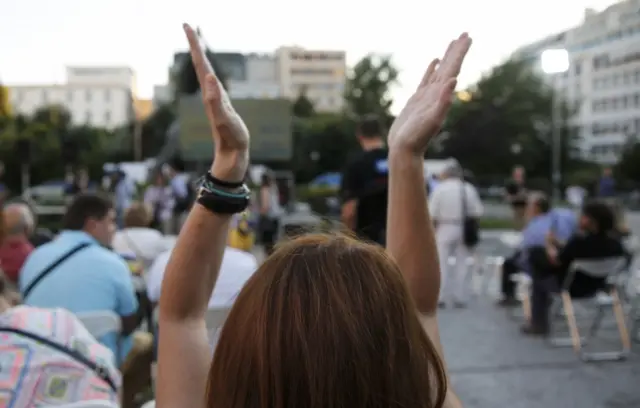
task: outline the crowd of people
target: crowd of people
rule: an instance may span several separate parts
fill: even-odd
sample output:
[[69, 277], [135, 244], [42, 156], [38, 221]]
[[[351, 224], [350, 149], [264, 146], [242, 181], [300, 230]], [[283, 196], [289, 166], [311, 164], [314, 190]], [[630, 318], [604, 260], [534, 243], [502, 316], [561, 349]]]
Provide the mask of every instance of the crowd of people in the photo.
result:
[[[338, 234], [306, 234], [277, 243], [282, 207], [273, 175], [265, 172], [255, 193], [248, 188], [249, 134], [206, 59], [196, 32], [184, 25], [216, 148], [212, 164], [196, 191], [168, 165], [161, 170], [139, 200], [125, 176], [116, 172], [112, 180], [113, 199], [77, 188], [67, 207], [61, 232], [55, 237], [39, 238], [36, 219], [26, 203], [11, 203], [3, 209], [4, 236], [0, 248], [0, 373], [8, 373], [10, 387], [0, 389], [0, 406], [18, 408], [94, 400], [110, 401], [125, 408], [139, 406], [139, 396], [152, 387], [151, 364], [157, 359], [155, 398], [159, 407], [376, 407], [457, 408], [463, 406], [450, 383], [438, 329], [438, 308], [468, 306], [467, 260], [479, 241], [479, 220], [484, 210], [477, 191], [456, 161], [449, 162], [442, 173], [425, 180], [423, 160], [429, 141], [438, 134], [452, 100], [456, 79], [472, 41], [466, 33], [452, 41], [443, 58], [430, 63], [423, 80], [387, 133], [375, 116], [363, 117], [356, 130], [363, 152], [348, 165], [343, 177], [341, 219], [354, 237]], [[543, 193], [525, 191], [523, 170], [506, 193], [524, 227], [521, 248], [503, 265], [503, 307], [518, 304], [510, 276], [522, 269], [533, 275], [533, 316], [523, 330], [528, 334], [545, 334], [548, 322], [548, 295], [566, 274], [567, 264], [578, 258], [626, 254], [625, 234], [607, 204], [587, 202], [579, 218], [552, 207]], [[90, 313], [107, 313], [118, 318], [120, 329], [94, 338], [82, 321]], [[208, 309], [230, 307], [228, 317], [215, 339], [209, 338], [205, 318]], [[603, 287], [603, 281], [575, 280], [577, 296]], [[260, 263], [252, 251], [257, 229], [267, 257]]]

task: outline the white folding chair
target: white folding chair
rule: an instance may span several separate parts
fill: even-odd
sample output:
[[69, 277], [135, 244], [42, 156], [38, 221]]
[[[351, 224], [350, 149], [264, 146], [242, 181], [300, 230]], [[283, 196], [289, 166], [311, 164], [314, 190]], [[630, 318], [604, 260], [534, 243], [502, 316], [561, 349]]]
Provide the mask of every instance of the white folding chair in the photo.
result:
[[111, 311], [95, 311], [93, 312], [89, 312], [77, 313], [76, 315], [83, 324], [90, 334], [96, 338], [99, 338], [110, 333], [121, 333], [121, 318], [115, 313]]
[[88, 331], [94, 338], [98, 339], [105, 335], [112, 333], [116, 333], [118, 336], [117, 349], [117, 354], [116, 359], [120, 352], [120, 335], [122, 327], [121, 318], [115, 313], [111, 311], [95, 311], [93, 312], [89, 312], [77, 313], [76, 316], [83, 324]]
[[117, 403], [104, 400], [93, 400], [89, 401], [83, 401], [74, 403], [44, 407], [47, 408], [106, 408], [118, 408], [120, 407]]
[[[610, 284], [608, 290], [598, 292], [592, 297], [585, 299], [573, 299], [570, 294], [570, 289], [577, 271], [593, 278], [604, 278], [613, 283], [624, 266], [627, 260], [623, 257], [610, 257], [594, 260], [578, 260], [573, 262], [569, 269], [569, 273], [562, 285], [561, 292], [555, 298], [561, 300], [553, 303], [550, 315], [551, 328], [553, 333], [555, 317], [563, 314], [569, 330], [570, 338], [564, 338], [553, 335], [549, 336], [549, 341], [552, 345], [561, 347], [570, 345], [583, 361], [608, 361], [624, 359], [629, 353], [631, 346], [631, 338], [627, 328], [624, 310], [616, 284]], [[589, 339], [596, 335], [605, 312], [608, 309], [612, 309], [615, 318], [622, 348], [616, 351], [588, 352], [585, 347]], [[590, 325], [588, 337], [582, 337], [579, 331], [574, 306], [575, 301], [586, 301], [595, 307], [595, 316]]]
[[151, 400], [153, 401], [149, 401], [144, 404], [143, 404], [141, 408], [155, 408], [156, 404], [155, 400]]

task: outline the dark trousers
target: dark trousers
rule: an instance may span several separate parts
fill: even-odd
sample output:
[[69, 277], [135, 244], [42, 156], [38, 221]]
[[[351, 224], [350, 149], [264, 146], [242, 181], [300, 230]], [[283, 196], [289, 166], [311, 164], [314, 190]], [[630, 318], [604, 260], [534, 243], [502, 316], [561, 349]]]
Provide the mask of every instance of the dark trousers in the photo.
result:
[[518, 273], [517, 259], [520, 257], [520, 251], [518, 251], [510, 257], [505, 260], [502, 266], [501, 287], [502, 294], [505, 299], [515, 299], [515, 294], [516, 285], [511, 278]]
[[559, 291], [561, 282], [566, 275], [566, 271], [564, 271], [551, 264], [548, 258], [545, 247], [537, 247], [528, 250], [528, 259], [532, 269], [531, 306], [531, 324], [538, 327], [547, 329], [549, 326], [549, 311], [552, 300], [552, 294]]

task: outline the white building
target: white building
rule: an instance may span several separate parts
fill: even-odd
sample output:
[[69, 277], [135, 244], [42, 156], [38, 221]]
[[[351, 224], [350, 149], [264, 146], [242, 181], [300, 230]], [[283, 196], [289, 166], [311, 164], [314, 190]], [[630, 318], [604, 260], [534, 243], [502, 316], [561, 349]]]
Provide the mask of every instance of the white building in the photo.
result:
[[345, 51], [309, 50], [298, 47], [280, 47], [275, 53], [278, 65], [278, 74], [280, 86], [284, 96], [291, 99], [296, 99], [302, 92], [312, 102], [316, 110], [322, 112], [338, 112], [342, 110], [344, 105], [343, 93], [346, 80], [346, 55]]
[[[343, 95], [346, 78], [346, 54], [342, 51], [326, 51], [308, 50], [298, 47], [281, 47], [272, 54], [215, 53], [216, 63], [224, 72], [230, 96], [235, 99], [270, 98], [287, 98], [294, 101], [302, 92], [313, 103], [316, 110], [320, 112], [340, 112], [343, 107]], [[154, 101], [166, 101], [168, 86], [157, 86], [154, 90]], [[186, 52], [174, 56], [174, 61], [179, 61], [183, 56], [187, 58]]]
[[87, 125], [112, 129], [129, 123], [133, 118], [133, 96], [135, 92], [135, 77], [133, 71], [127, 67], [67, 67], [66, 71], [67, 81], [62, 84], [38, 85], [9, 85], [10, 94], [9, 98], [14, 112], [27, 115], [31, 115], [40, 108], [52, 105], [59, 105], [68, 110], [74, 125]]
[[626, 0], [613, 5], [601, 12], [597, 13], [590, 9], [586, 10], [583, 23], [577, 27], [521, 48], [515, 53], [516, 57], [538, 58], [544, 49], [558, 47], [566, 48], [570, 54], [571, 68], [567, 73], [555, 75], [551, 78], [553, 85], [563, 93], [568, 100], [578, 103], [579, 108], [575, 123], [580, 129], [581, 141], [580, 148], [584, 157], [605, 164], [611, 164], [616, 162], [625, 143], [632, 137], [640, 137], [640, 0]]

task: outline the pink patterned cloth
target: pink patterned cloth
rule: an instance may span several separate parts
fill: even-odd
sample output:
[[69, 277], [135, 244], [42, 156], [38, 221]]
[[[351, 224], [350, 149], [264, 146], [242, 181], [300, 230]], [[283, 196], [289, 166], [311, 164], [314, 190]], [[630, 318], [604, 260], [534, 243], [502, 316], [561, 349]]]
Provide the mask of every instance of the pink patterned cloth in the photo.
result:
[[[92, 400], [105, 400], [117, 402], [119, 397], [104, 380], [99, 377], [87, 366], [64, 353], [23, 335], [0, 330], [0, 408], [21, 408], [54, 405]], [[46, 338], [56, 343], [78, 351], [107, 371], [117, 388], [121, 389], [121, 376], [116, 366], [113, 353], [94, 339], [78, 319], [69, 311], [62, 309], [42, 309], [24, 306], [19, 306], [0, 314], [0, 328], [14, 328]]]

